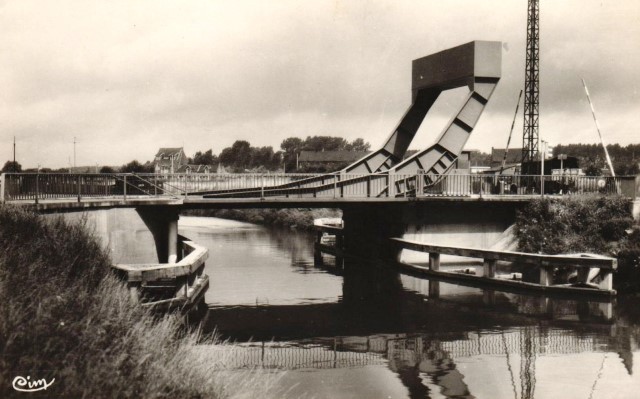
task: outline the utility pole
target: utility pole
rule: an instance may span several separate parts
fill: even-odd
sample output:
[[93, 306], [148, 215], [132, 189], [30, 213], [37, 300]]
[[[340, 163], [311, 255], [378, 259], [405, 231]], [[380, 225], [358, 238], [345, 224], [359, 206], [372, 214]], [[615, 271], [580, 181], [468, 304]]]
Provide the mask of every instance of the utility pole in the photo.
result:
[[520, 90], [515, 112], [510, 131], [502, 163], [500, 171], [500, 176], [503, 173], [505, 166], [508, 152], [512, 135], [519, 108], [519, 104], [524, 90]]
[[527, 38], [525, 75], [524, 121], [523, 134], [522, 163], [535, 161], [538, 151], [539, 137], [539, 0], [528, 0]]
[[546, 147], [547, 143], [543, 140], [541, 140], [542, 146], [542, 151], [539, 151], [540, 156], [541, 172], [540, 171], [541, 179], [541, 196], [544, 197], [544, 181], [545, 179], [544, 162], [546, 154]]
[[73, 141], [73, 145], [74, 145], [73, 149], [74, 153], [74, 162], [73, 164], [75, 170], [76, 166], [76, 138], [74, 135]]
[[13, 140], [13, 172], [15, 173], [17, 172], [16, 157], [16, 139], [14, 135]]

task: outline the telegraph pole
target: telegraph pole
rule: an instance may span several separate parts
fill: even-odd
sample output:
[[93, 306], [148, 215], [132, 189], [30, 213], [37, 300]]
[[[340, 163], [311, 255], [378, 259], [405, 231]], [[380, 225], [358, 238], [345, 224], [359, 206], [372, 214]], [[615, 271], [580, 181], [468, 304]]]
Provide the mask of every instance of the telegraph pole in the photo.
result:
[[16, 139], [14, 135], [13, 140], [13, 172], [15, 173], [17, 172], [16, 159]]
[[73, 148], [74, 158], [74, 162], [73, 164], [75, 170], [76, 166], [76, 138], [74, 135], [73, 142]]

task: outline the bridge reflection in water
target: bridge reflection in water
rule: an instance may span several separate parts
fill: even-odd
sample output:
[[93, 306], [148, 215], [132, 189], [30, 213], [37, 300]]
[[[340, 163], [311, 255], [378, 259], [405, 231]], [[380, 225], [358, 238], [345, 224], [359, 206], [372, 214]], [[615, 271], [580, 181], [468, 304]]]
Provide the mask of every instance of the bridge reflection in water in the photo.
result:
[[[383, 366], [394, 372], [412, 397], [428, 397], [435, 391], [446, 397], [474, 397], [467, 379], [478, 379], [465, 368], [470, 362], [491, 360], [490, 364], [499, 364], [501, 374], [496, 377], [513, 398], [534, 398], [538, 366], [566, 354], [598, 356], [602, 363], [584, 373], [584, 389], [595, 389], [601, 376], [607, 354], [615, 353], [630, 375], [633, 370], [633, 353], [640, 338], [640, 330], [624, 317], [613, 318], [611, 302], [588, 302], [488, 291], [415, 278], [383, 268], [363, 270], [346, 262], [344, 271], [334, 270], [344, 276], [343, 295], [339, 303], [277, 306], [253, 306], [209, 309], [207, 330], [216, 326], [224, 336], [241, 342], [235, 345], [209, 347], [212, 356], [224, 355], [229, 361], [224, 367], [245, 368], [260, 367], [279, 370], [351, 369], [372, 366]], [[430, 284], [440, 284], [438, 298], [430, 297]]]

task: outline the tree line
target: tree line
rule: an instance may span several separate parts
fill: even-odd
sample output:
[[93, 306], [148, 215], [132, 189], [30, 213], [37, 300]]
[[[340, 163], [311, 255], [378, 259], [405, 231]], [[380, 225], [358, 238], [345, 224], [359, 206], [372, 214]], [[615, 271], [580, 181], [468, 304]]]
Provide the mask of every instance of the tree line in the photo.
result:
[[[568, 145], [558, 145], [554, 147], [553, 154], [555, 156], [562, 154], [569, 156], [578, 158], [579, 164], [587, 175], [600, 175], [602, 169], [608, 168], [605, 155], [601, 144], [570, 144]], [[640, 164], [640, 144], [630, 144], [626, 146], [621, 146], [618, 144], [609, 144], [607, 148], [616, 175], [636, 175], [640, 173], [639, 162]]]
[[[275, 152], [272, 146], [254, 147], [246, 140], [237, 140], [229, 147], [225, 148], [218, 154], [214, 154], [212, 150], [198, 151], [188, 159], [188, 164], [194, 164], [216, 166], [222, 164], [228, 172], [263, 171], [271, 171], [284, 170], [288, 172], [298, 171], [296, 167], [296, 161], [298, 154], [302, 151], [369, 151], [371, 145], [360, 137], [350, 142], [341, 137], [323, 136], [309, 136], [305, 139], [294, 137], [285, 138], [280, 145], [280, 149]], [[599, 175], [607, 166], [602, 146], [598, 144], [570, 144], [554, 146], [554, 157], [563, 154], [578, 158], [581, 168], [589, 175]], [[617, 144], [611, 144], [607, 146], [616, 175], [635, 175], [640, 173], [640, 144], [632, 144], [625, 146]], [[134, 160], [119, 167], [104, 166], [99, 169], [99, 173], [154, 173], [154, 165], [151, 160], [144, 163]], [[23, 170], [19, 162], [7, 161], [2, 168], [2, 172], [36, 172], [35, 168]], [[492, 155], [476, 151], [472, 155], [475, 164], [489, 163]], [[39, 171], [44, 173], [51, 172], [66, 173], [70, 170], [66, 168], [54, 169], [44, 168]]]
[[[198, 151], [191, 157], [187, 159], [188, 164], [217, 166], [222, 164], [228, 172], [237, 172], [254, 171], [258, 172], [284, 170], [288, 172], [296, 171], [296, 158], [300, 151], [368, 151], [371, 145], [360, 137], [350, 142], [341, 137], [325, 136], [308, 136], [305, 140], [294, 136], [281, 141], [280, 150], [274, 151], [272, 146], [254, 147], [246, 140], [237, 140], [230, 147], [226, 147], [216, 156], [211, 149], [204, 151]], [[154, 165], [152, 161], [142, 163], [137, 160], [133, 160], [119, 167], [104, 166], [99, 169], [99, 173], [154, 173]], [[6, 172], [22, 172], [24, 168], [17, 162], [7, 161], [1, 171]], [[39, 172], [46, 173], [68, 173], [70, 169], [66, 168], [55, 169], [43, 168]], [[37, 169], [28, 169], [24, 172], [35, 172]]]

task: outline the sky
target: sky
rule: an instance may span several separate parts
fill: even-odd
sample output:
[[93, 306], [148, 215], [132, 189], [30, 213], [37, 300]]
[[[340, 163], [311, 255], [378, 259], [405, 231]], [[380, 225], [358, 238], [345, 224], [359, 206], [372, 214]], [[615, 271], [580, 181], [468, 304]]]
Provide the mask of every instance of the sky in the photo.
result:
[[[487, 151], [506, 146], [520, 88], [524, 86], [527, 0], [430, 0], [186, 1], [63, 1], [0, 0], [0, 163], [11, 160], [15, 135], [17, 159], [24, 167], [66, 167], [72, 164], [76, 137], [76, 165], [120, 165], [133, 160], [150, 161], [159, 147], [184, 147], [187, 155], [210, 149], [216, 154], [236, 140], [246, 140], [255, 146], [273, 146], [276, 151], [284, 138], [320, 135], [342, 136], [350, 141], [361, 136], [376, 149], [386, 141], [411, 102], [411, 60], [475, 40], [503, 41], [502, 78], [465, 148]], [[540, 0], [540, 136], [553, 144], [598, 143], [598, 136], [580, 78], [586, 80], [606, 143], [640, 143], [640, 2], [635, 0]], [[424, 148], [432, 143], [455, 112], [466, 92], [464, 88], [444, 93], [430, 112], [410, 148]], [[522, 104], [510, 147], [522, 146]]]

